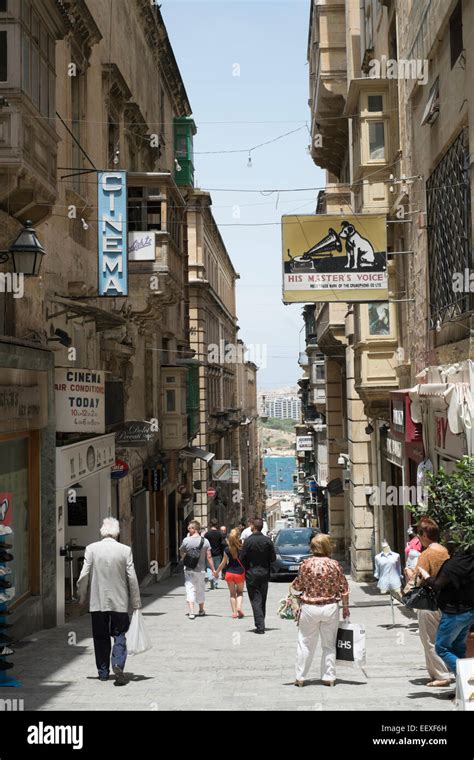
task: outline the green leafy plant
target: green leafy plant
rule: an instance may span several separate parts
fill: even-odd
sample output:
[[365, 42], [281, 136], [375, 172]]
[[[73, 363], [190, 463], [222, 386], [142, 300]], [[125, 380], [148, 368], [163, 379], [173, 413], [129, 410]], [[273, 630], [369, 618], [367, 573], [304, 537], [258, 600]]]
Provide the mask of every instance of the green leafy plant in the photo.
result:
[[437, 522], [440, 528], [441, 539], [445, 542], [450, 541], [458, 545], [463, 549], [474, 548], [474, 457], [464, 456], [456, 465], [454, 472], [448, 475], [442, 467], [436, 474], [427, 472], [427, 505], [407, 505], [407, 509], [413, 513], [416, 522], [423, 516], [428, 516]]

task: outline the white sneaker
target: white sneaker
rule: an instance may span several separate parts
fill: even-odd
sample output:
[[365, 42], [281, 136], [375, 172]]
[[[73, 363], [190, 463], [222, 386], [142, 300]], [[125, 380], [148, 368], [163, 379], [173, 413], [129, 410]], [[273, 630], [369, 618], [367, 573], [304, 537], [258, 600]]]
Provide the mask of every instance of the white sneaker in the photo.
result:
[[14, 598], [15, 594], [15, 588], [13, 587], [9, 589], [4, 589], [0, 594], [0, 602], [8, 602], [12, 600]]
[[0, 566], [0, 576], [4, 576], [10, 574], [11, 574], [12, 570], [9, 567], [5, 566]]
[[12, 529], [8, 526], [0, 525], [0, 536], [13, 534], [11, 533], [13, 532]]

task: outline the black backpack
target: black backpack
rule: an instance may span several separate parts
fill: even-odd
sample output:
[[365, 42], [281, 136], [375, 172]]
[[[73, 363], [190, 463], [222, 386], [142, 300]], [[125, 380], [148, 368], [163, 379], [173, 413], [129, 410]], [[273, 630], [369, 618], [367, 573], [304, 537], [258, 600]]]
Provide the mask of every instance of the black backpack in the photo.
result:
[[204, 538], [201, 538], [201, 541], [198, 547], [188, 549], [184, 557], [184, 565], [186, 569], [195, 569], [197, 566], [199, 561], [202, 548], [204, 544]]

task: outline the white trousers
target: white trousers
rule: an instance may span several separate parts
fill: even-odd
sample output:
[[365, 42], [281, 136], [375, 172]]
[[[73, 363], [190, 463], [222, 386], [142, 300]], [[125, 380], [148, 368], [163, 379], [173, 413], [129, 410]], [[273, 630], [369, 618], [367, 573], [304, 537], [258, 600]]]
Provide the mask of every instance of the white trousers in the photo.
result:
[[203, 604], [205, 600], [205, 586], [206, 574], [205, 572], [190, 570], [185, 570], [185, 578], [186, 600], [191, 603], [197, 602], [199, 604]]
[[435, 647], [436, 636], [442, 613], [441, 611], [417, 610], [418, 615], [419, 633], [420, 637], [425, 653], [426, 667], [429, 675], [432, 680], [450, 680], [449, 671], [441, 658], [436, 654]]
[[330, 681], [335, 680], [336, 643], [339, 620], [339, 607], [337, 603], [323, 605], [302, 604], [298, 630], [296, 666], [296, 680], [304, 680], [308, 673], [313, 659], [319, 635], [321, 635], [322, 652], [321, 667], [321, 680]]

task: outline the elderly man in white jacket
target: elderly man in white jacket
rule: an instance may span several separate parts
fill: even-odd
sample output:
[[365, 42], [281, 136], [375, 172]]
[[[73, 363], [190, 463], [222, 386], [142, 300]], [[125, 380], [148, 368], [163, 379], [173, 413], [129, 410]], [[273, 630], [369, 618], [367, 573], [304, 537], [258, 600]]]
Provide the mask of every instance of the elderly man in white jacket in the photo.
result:
[[[116, 685], [122, 685], [126, 683], [123, 673], [127, 656], [126, 635], [130, 621], [128, 612], [130, 595], [133, 609], [139, 609], [141, 605], [139, 586], [134, 566], [131, 548], [117, 541], [120, 530], [119, 522], [115, 518], [106, 517], [100, 531], [102, 540], [86, 546], [83, 568], [77, 583], [80, 604], [85, 604], [90, 579], [90, 607], [96, 663], [100, 680], [105, 681], [109, 679], [110, 659], [112, 653], [112, 669], [116, 676]], [[115, 638], [111, 653], [111, 637]]]

